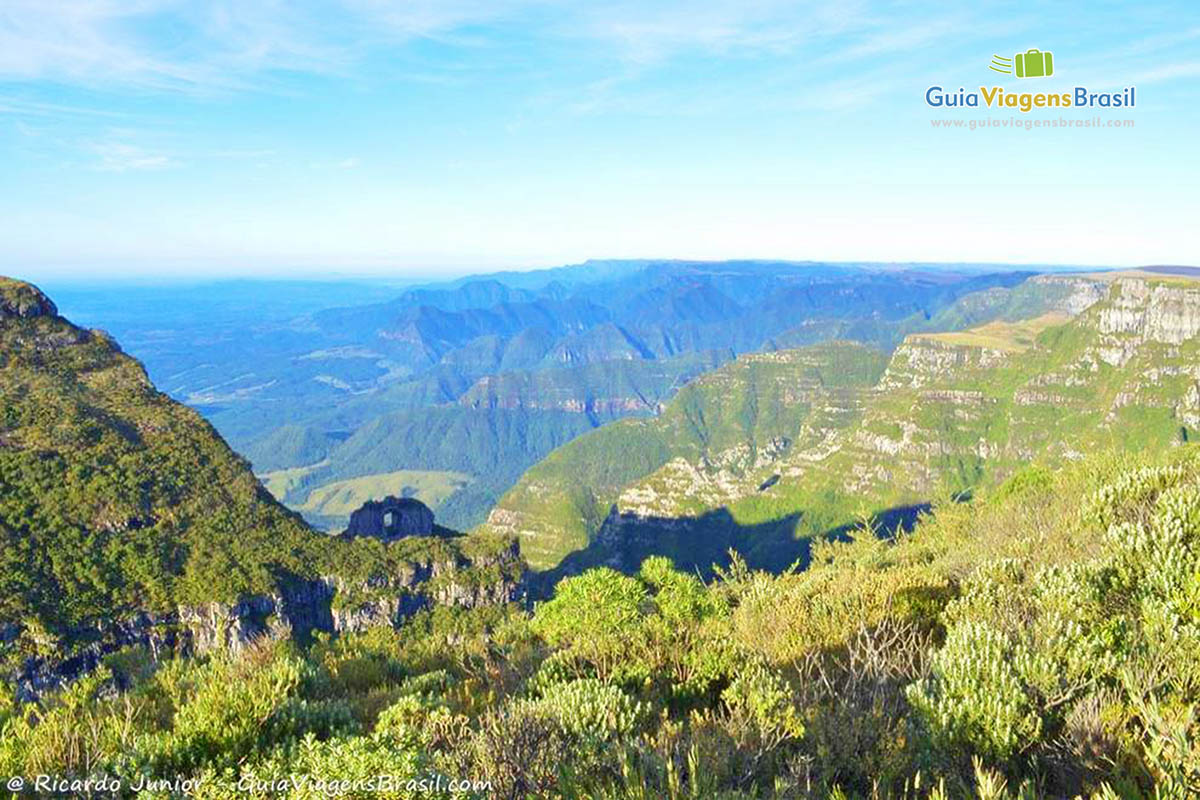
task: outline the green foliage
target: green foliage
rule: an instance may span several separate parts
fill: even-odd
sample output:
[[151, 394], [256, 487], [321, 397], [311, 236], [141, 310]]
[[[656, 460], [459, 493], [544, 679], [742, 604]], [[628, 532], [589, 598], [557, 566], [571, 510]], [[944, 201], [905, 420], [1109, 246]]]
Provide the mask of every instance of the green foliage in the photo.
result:
[[538, 698], [515, 698], [484, 718], [470, 746], [469, 763], [473, 769], [495, 777], [500, 795], [512, 796], [541, 795], [555, 787], [565, 777], [572, 781], [586, 781], [612, 763], [623, 740], [631, 738], [644, 711], [618, 688], [593, 678], [552, 685]]
[[595, 679], [581, 679], [550, 685], [534, 703], [536, 709], [550, 718], [565, 732], [589, 741], [611, 741], [631, 735], [638, 726], [638, 719], [645, 711], [618, 688]]
[[[1034, 567], [1025, 560], [1003, 559], [984, 564], [970, 580], [962, 596], [946, 608], [946, 644], [933, 656], [929, 678], [913, 687], [909, 696], [931, 734], [934, 746], [946, 755], [974, 752], [994, 764], [1053, 762], [1052, 749], [1066, 748], [1077, 757], [1074, 768], [1098, 773], [1130, 748], [1158, 783], [1163, 796], [1186, 796], [1200, 778], [1200, 764], [1194, 744], [1200, 729], [1191, 713], [1200, 689], [1200, 630], [1197, 626], [1197, 576], [1200, 571], [1200, 478], [1194, 458], [1177, 463], [1129, 469], [1090, 493], [1080, 515], [1088, 529], [1106, 525], [1102, 551], [1075, 564]], [[1081, 735], [1081, 712], [1096, 708], [1101, 719], [1092, 722], [1091, 745]], [[1109, 727], [1120, 723], [1133, 728], [1115, 739]]]
[[[197, 792], [197, 798], [287, 798], [291, 800], [323, 800], [332, 794], [354, 800], [377, 798], [384, 800], [411, 800], [438, 796], [428, 791], [409, 791], [408, 782], [415, 779], [428, 779], [427, 765], [418, 749], [409, 747], [389, 736], [376, 735], [321, 741], [311, 734], [293, 746], [274, 752], [271, 757], [239, 773], [213, 777], [201, 784], [210, 788]], [[291, 781], [293, 776], [305, 776], [304, 780]]]
[[722, 694], [721, 698], [729, 712], [737, 720], [736, 724], [765, 745], [774, 744], [789, 738], [800, 738], [804, 733], [804, 725], [793, 702], [794, 692], [778, 675], [760, 664], [752, 663], [740, 668], [736, 676]]
[[534, 678], [542, 686], [564, 676], [594, 676], [619, 683], [679, 709], [712, 698], [712, 692], [728, 678], [736, 663], [736, 652], [729, 640], [729, 605], [725, 597], [708, 589], [697, 577], [673, 569], [666, 558], [659, 557], [646, 560], [637, 576], [626, 576], [607, 568], [593, 569], [559, 583], [554, 598], [538, 607], [532, 621], [531, 629], [557, 650], [545, 662]]
[[551, 645], [567, 649], [593, 664], [602, 677], [607, 677], [626, 664], [628, 649], [642, 619], [642, 606], [649, 599], [645, 586], [636, 579], [607, 568], [598, 568], [564, 580], [558, 586], [554, 598], [539, 608], [534, 620], [534, 630]]
[[0, 725], [0, 771], [7, 775], [30, 775], [42, 773], [87, 774], [106, 755], [133, 744], [136, 729], [137, 704], [128, 698], [114, 699], [104, 697], [102, 691], [110, 674], [102, 669], [72, 685], [39, 707], [8, 708]]
[[255, 659], [212, 662], [196, 686], [176, 709], [171, 735], [160, 739], [151, 746], [150, 761], [157, 769], [184, 771], [205, 764], [230, 767], [242, 760], [256, 748], [273, 741], [289, 726], [288, 714], [292, 709], [288, 702], [297, 696], [306, 664], [290, 655], [271, 659], [259, 669]]
[[1005, 638], [983, 624], [970, 623], [954, 627], [948, 636], [945, 645], [935, 656], [932, 666], [934, 679], [911, 694], [916, 710], [926, 715], [937, 735], [946, 741], [938, 743], [947, 749], [972, 748], [992, 761], [1009, 759], [1037, 741], [1041, 734], [1041, 722], [1025, 692], [1021, 668], [1012, 662], [1030, 658], [1028, 651], [1015, 651]]

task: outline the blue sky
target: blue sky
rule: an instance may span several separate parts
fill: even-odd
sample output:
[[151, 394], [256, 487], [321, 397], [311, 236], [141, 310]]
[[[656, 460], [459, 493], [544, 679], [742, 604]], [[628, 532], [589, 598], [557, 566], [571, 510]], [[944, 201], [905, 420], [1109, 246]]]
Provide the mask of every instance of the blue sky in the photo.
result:
[[[698, 0], [690, 2], [463, 0], [183, 3], [170, 0], [0, 0], [0, 271], [33, 278], [64, 275], [449, 274], [499, 267], [543, 266], [594, 258], [645, 257], [1124, 264], [1200, 262], [1196, 193], [1200, 171], [1195, 145], [1200, 119], [1200, 6], [1193, 2], [1019, 4], [811, 3]], [[1018, 118], [1012, 111], [930, 109], [923, 97], [933, 83], [951, 90], [997, 84], [1013, 91], [1113, 90], [1137, 85], [1136, 109], [1103, 112], [1103, 119], [1133, 119], [1134, 129], [934, 129], [931, 119]], [[1034, 47], [1054, 52], [1055, 76], [1025, 81], [987, 71], [991, 54], [1010, 55]], [[1086, 119], [1097, 112], [1072, 109], [1027, 115]]]

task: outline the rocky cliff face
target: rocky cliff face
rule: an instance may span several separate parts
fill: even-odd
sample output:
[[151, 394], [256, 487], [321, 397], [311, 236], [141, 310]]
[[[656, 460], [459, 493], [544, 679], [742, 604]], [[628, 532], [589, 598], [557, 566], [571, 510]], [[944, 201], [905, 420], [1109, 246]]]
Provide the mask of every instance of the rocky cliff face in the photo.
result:
[[1106, 337], [1100, 346], [1103, 360], [1115, 366], [1121, 366], [1129, 360], [1137, 348], [1147, 343], [1180, 345], [1196, 337], [1200, 330], [1200, 286], [1192, 283], [1158, 283], [1137, 279], [1121, 279], [1113, 283], [1108, 301], [1098, 312], [1097, 327]]
[[910, 336], [897, 348], [879, 385], [879, 390], [906, 389], [918, 389], [936, 383], [948, 375], [968, 370], [989, 369], [1002, 365], [1012, 355], [1012, 351], [984, 346], [966, 346], [943, 342], [926, 336]]
[[[654, 538], [683, 547], [728, 529], [743, 530], [796, 513], [803, 534], [818, 534], [853, 522], [856, 511], [872, 510], [891, 520], [936, 498], [962, 494], [995, 483], [1031, 461], [1073, 459], [1098, 448], [1163, 448], [1196, 436], [1200, 422], [1200, 283], [1175, 278], [1137, 277], [1100, 278], [1052, 275], [1035, 278], [1023, 292], [1047, 292], [1030, 305], [1040, 316], [1027, 320], [1000, 320], [960, 333], [911, 335], [894, 352], [877, 384], [836, 393], [818, 392], [798, 381], [755, 396], [754, 405], [785, 404], [804, 394], [811, 411], [778, 434], [778, 448], [746, 442], [689, 453], [682, 450], [651, 471], [621, 486], [588, 542], [610, 552], [654, 552]], [[563, 516], [564, 506], [527, 502], [498, 508], [492, 516], [518, 535], [543, 540]], [[532, 498], [551, 497], [549, 476], [538, 473], [539, 483], [527, 484]], [[718, 389], [734, 398], [746, 393], [734, 380]]]
[[1050, 274], [1036, 276], [1030, 279], [1028, 283], [1042, 293], [1048, 299], [1045, 310], [1059, 310], [1073, 316], [1081, 313], [1104, 298], [1107, 286], [1102, 280], [1092, 277]]
[[586, 414], [603, 419], [616, 418], [638, 413], [653, 413], [661, 410], [661, 404], [652, 399], [639, 395], [615, 396], [571, 396], [566, 393], [560, 397], [543, 395], [529, 396], [514, 393], [503, 395], [493, 390], [493, 386], [499, 379], [489, 377], [481, 379], [459, 400], [459, 404], [468, 408], [480, 408], [534, 411], [561, 411], [571, 413]]
[[[239, 652], [261, 638], [295, 638], [305, 642], [316, 631], [334, 634], [361, 632], [377, 626], [399, 627], [417, 611], [435, 605], [473, 607], [518, 601], [524, 593], [523, 566], [515, 540], [469, 558], [453, 553], [444, 559], [414, 564], [400, 572], [353, 583], [333, 574], [312, 580], [290, 579], [275, 593], [248, 596], [235, 602], [211, 602], [157, 614], [142, 612], [123, 619], [106, 620], [66, 637], [71, 650], [62, 651], [62, 640], [53, 644], [60, 652], [21, 659], [13, 675], [20, 700], [30, 700], [97, 667], [106, 654], [134, 645], [144, 646], [157, 656], [172, 653], [188, 655], [222, 651]], [[36, 646], [37, 633], [17, 622], [0, 627], [0, 647], [13, 648], [23, 641], [44, 652], [52, 645]]]
[[501, 409], [509, 411], [558, 412], [585, 415], [599, 423], [627, 416], [659, 413], [675, 391], [697, 375], [715, 369], [733, 358], [733, 353], [725, 348], [654, 359], [608, 360], [569, 369], [550, 367], [537, 370], [509, 371], [480, 378], [457, 400], [460, 406], [475, 409]]

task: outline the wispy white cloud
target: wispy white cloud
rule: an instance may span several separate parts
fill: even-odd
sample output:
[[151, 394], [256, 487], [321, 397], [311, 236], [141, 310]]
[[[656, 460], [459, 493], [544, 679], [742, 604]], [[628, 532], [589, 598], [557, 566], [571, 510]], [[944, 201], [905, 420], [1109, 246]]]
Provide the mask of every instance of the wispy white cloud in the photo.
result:
[[674, 2], [658, 4], [620, 1], [616, 2], [585, 4], [577, 16], [567, 18], [557, 29], [561, 36], [589, 38], [614, 49], [617, 55], [637, 63], [654, 63], [681, 53], [696, 51], [729, 54], [762, 55], [790, 50], [821, 36], [832, 36], [859, 29], [870, 22], [866, 3], [787, 2], [776, 0], [710, 0], [706, 2]]
[[[902, 64], [939, 43], [996, 38], [1039, 21], [1031, 17], [975, 18], [976, 11], [948, 11], [933, 3], [888, 4], [867, 0], [659, 0], [591, 0], [582, 3], [557, 0], [232, 0], [59, 0], [4, 0], [0, 5], [0, 78], [18, 82], [50, 81], [91, 87], [197, 91], [257, 89], [283, 91], [282, 76], [293, 72], [357, 76], [365, 59], [415, 40], [431, 40], [485, 54], [485, 58], [412, 63], [409, 79], [433, 83], [455, 81], [487, 69], [487, 55], [511, 48], [509, 56], [527, 43], [567, 45], [602, 64], [614, 64], [610, 73], [581, 76], [579, 95], [567, 105], [570, 111], [587, 114], [639, 101], [629, 95], [644, 90], [644, 77], [675, 59], [694, 55], [760, 61], [788, 54], [804, 61], [814, 90], [870, 72], [881, 58]], [[1143, 82], [1195, 76], [1194, 60], [1177, 52], [1189, 50], [1200, 35], [1196, 25], [1181, 25], [1177, 31], [1140, 38], [1132, 37], [1124, 49], [1107, 54], [1109, 62], [1130, 60], [1129, 71], [1144, 75]], [[0, 97], [0, 113], [109, 113]], [[865, 82], [854, 91], [837, 93], [840, 98], [866, 97], [873, 91]]]
[[119, 111], [58, 103], [53, 103], [31, 100], [23, 98], [0, 96], [0, 113], [28, 117], [49, 117], [72, 116], [114, 118], [123, 118], [125, 114]]
[[1159, 65], [1136, 73], [1128, 79], [1128, 83], [1144, 85], [1182, 78], [1190, 78], [1200, 76], [1200, 60], [1195, 60]]
[[450, 32], [473, 26], [509, 19], [524, 12], [554, 5], [550, 0], [344, 0], [343, 11], [352, 18], [367, 22], [367, 28], [379, 36], [402, 39], [413, 38], [439, 38]]
[[629, 64], [654, 64], [683, 53], [700, 52], [758, 57], [789, 51], [820, 39], [848, 34], [866, 54], [925, 39], [941, 29], [937, 23], [926, 27], [921, 39], [915, 27], [892, 32], [895, 21], [862, 0], [840, 3], [786, 0], [703, 0], [654, 3], [614, 0], [574, 4], [545, 0], [327, 0], [315, 4], [281, 0], [222, 0], [194, 4], [179, 0], [7, 0], [0, 8], [0, 77], [98, 85], [132, 85], [162, 89], [242, 88], [261, 83], [265, 73], [288, 71], [346, 73], [371, 50], [414, 39], [435, 39], [466, 47], [494, 45], [481, 26], [504, 26], [514, 38], [581, 43]]
[[99, 160], [91, 166], [95, 170], [107, 172], [117, 172], [155, 170], [172, 166], [175, 162], [165, 154], [148, 151], [138, 146], [123, 142], [110, 141], [93, 143], [88, 147]]
[[1157, 53], [1169, 48], [1181, 45], [1189, 45], [1200, 38], [1200, 26], [1184, 26], [1176, 30], [1145, 37], [1133, 41], [1118, 51], [1118, 55], [1135, 55], [1149, 53]]
[[202, 157], [220, 159], [243, 160], [255, 160], [267, 158], [276, 155], [276, 151], [268, 148], [250, 148], [246, 149], [222, 149], [204, 152], [199, 155]]
[[85, 85], [130, 85], [161, 89], [237, 88], [245, 85], [246, 77], [268, 70], [333, 70], [345, 61], [344, 49], [326, 36], [320, 22], [296, 4], [275, 0], [241, 3], [227, 0], [192, 5], [180, 0], [79, 0], [49, 3], [38, 0], [7, 0], [0, 8], [0, 76], [18, 80], [46, 80]]
[[313, 161], [309, 163], [310, 168], [318, 170], [351, 170], [360, 167], [362, 163], [361, 158], [351, 156], [330, 160]]
[[947, 40], [962, 33], [970, 24], [960, 16], [956, 15], [933, 20], [922, 20], [917, 23], [890, 23], [880, 29], [870, 31], [852, 43], [834, 53], [836, 60], [850, 60], [899, 53], [913, 53], [936, 42]]

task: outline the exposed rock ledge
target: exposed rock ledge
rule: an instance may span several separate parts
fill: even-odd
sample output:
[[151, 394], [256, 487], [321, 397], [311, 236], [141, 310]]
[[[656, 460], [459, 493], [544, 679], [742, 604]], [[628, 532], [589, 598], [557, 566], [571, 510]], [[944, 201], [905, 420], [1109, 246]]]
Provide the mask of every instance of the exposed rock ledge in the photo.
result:
[[[104, 621], [70, 633], [70, 654], [62, 658], [26, 657], [14, 676], [19, 700], [31, 700], [96, 668], [106, 654], [130, 646], [144, 646], [156, 657], [166, 653], [197, 654], [221, 650], [239, 652], [261, 637], [308, 639], [316, 631], [335, 633], [355, 632], [382, 625], [397, 627], [419, 610], [432, 605], [474, 606], [512, 602], [521, 597], [524, 587], [519, 553], [515, 539], [509, 546], [489, 556], [468, 561], [463, 558], [415, 565], [413, 571], [390, 576], [378, 576], [366, 582], [350, 583], [337, 576], [290, 580], [272, 594], [247, 596], [233, 603], [212, 602], [159, 614], [143, 612], [121, 619]], [[17, 645], [20, 639], [39, 636], [16, 622], [0, 625], [0, 651]]]

